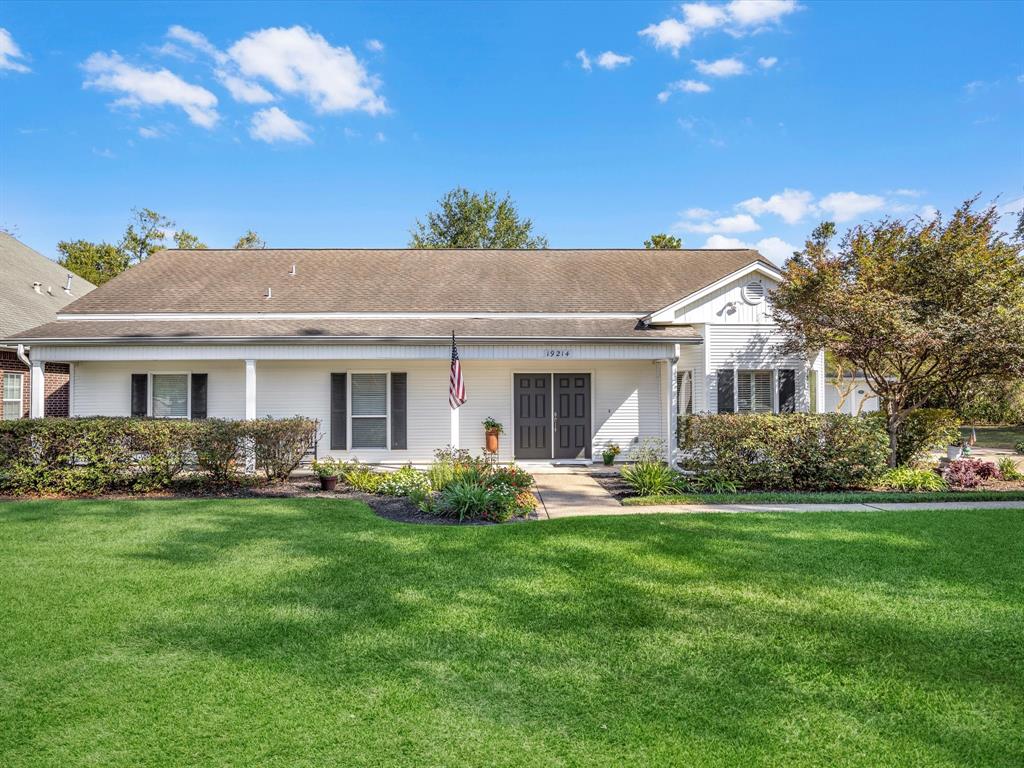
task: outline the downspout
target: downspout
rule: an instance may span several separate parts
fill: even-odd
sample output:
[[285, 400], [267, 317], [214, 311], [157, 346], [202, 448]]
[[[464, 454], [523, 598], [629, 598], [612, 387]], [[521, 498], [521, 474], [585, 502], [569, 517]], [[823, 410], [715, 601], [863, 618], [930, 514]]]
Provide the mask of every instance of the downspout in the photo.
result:
[[24, 345], [19, 343], [16, 349], [16, 354], [19, 360], [31, 371], [31, 364], [29, 358], [25, 355]]

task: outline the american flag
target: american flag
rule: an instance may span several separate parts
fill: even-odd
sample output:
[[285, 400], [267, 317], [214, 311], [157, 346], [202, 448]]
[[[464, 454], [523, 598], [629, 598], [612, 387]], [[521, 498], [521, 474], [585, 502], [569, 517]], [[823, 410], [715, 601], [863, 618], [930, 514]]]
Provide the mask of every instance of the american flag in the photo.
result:
[[459, 356], [456, 344], [454, 332], [452, 332], [452, 340], [449, 397], [449, 403], [452, 410], [456, 409], [466, 402], [466, 398], [465, 383], [463, 377]]

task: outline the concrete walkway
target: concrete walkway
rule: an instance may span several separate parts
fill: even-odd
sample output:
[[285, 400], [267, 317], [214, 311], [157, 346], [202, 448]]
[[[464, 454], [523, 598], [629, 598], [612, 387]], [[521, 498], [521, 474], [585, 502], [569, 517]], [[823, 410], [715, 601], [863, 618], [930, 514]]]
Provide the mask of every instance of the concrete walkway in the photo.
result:
[[588, 474], [584, 473], [535, 474], [536, 490], [542, 502], [539, 512], [542, 519], [552, 519], [587, 516], [674, 513], [712, 513], [848, 511], [897, 511], [921, 509], [938, 510], [1024, 509], [1024, 501], [888, 503], [868, 504], [857, 503], [807, 504], [746, 504], [623, 506]]

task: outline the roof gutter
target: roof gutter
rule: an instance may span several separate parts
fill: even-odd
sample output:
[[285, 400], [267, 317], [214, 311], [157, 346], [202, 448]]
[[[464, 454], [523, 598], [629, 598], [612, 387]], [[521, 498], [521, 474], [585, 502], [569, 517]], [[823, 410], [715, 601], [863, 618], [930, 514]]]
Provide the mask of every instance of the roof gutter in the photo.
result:
[[[250, 337], [143, 337], [34, 338], [30, 341], [37, 345], [74, 346], [87, 345], [159, 345], [166, 346], [200, 344], [229, 344], [246, 343], [269, 344], [281, 343], [306, 344], [340, 343], [355, 344], [376, 344], [399, 343], [448, 345], [451, 341], [449, 336], [410, 337], [383, 336], [379, 337], [305, 336]], [[626, 337], [488, 337], [458, 336], [460, 343], [487, 344], [558, 343], [578, 343], [701, 344], [703, 339], [696, 337], [664, 337], [648, 338]]]

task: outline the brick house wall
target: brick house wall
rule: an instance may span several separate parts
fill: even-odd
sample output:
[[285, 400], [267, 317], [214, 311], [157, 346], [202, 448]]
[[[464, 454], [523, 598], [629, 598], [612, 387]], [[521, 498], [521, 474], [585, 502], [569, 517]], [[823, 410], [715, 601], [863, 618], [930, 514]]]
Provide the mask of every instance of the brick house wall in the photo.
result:
[[[46, 363], [44, 385], [44, 412], [47, 417], [65, 417], [69, 415], [70, 407], [70, 366], [64, 363]], [[22, 373], [22, 409], [21, 418], [29, 418], [31, 393], [30, 380], [30, 371], [18, 358], [14, 350], [0, 349], [0, 385], [2, 385], [2, 373]], [[0, 401], [0, 419], [8, 416], [3, 412], [4, 404]]]

